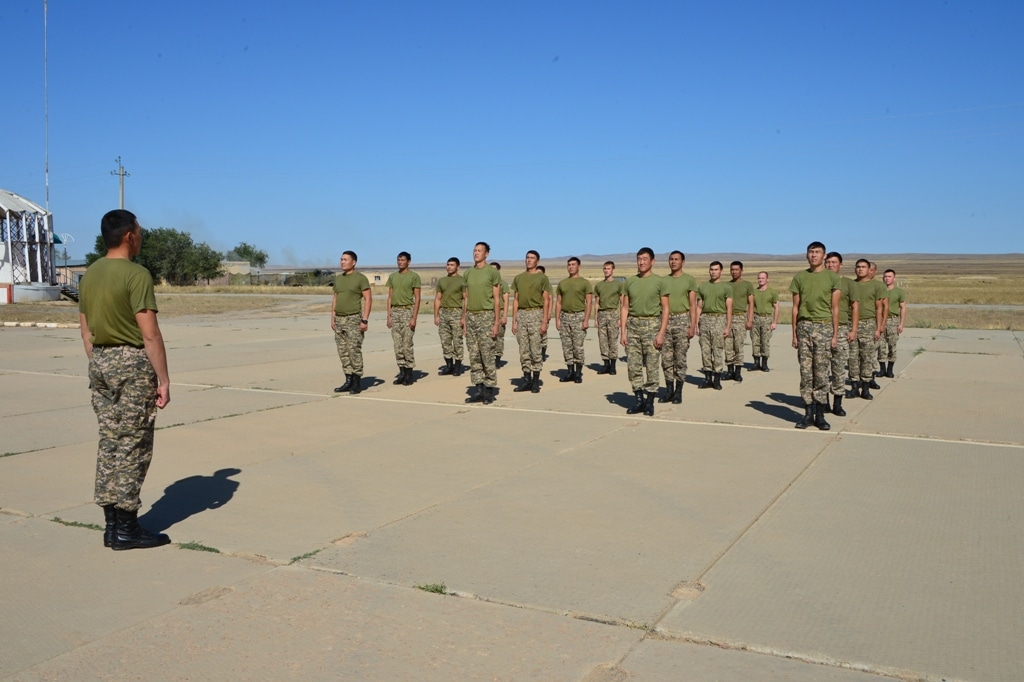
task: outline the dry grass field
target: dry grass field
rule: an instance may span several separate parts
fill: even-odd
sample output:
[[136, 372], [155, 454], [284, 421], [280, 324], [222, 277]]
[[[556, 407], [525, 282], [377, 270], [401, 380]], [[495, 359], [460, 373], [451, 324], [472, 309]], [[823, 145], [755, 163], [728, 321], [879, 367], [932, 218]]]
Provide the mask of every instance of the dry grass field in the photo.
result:
[[[1024, 255], [1000, 256], [871, 256], [882, 270], [890, 267], [896, 270], [898, 283], [908, 294], [908, 326], [929, 328], [996, 329], [1024, 330]], [[279, 317], [326, 313], [331, 291], [328, 287], [241, 286], [173, 287], [162, 285], [156, 288], [161, 319], [251, 314], [258, 311], [265, 315]], [[69, 301], [25, 303], [0, 306], [0, 321], [77, 323], [77, 305]], [[745, 259], [745, 276], [754, 281], [760, 269], [769, 273], [771, 287], [779, 291], [783, 306], [781, 322], [789, 323], [789, 280], [807, 264], [798, 259]], [[432, 283], [445, 272], [439, 268], [424, 268], [419, 271], [424, 283], [422, 313], [429, 314], [434, 293]], [[707, 260], [690, 258], [684, 269], [700, 281], [705, 277]], [[601, 278], [601, 261], [585, 261], [581, 270], [583, 276], [595, 281]], [[545, 261], [553, 283], [564, 276], [564, 262]], [[502, 273], [508, 282], [521, 268], [520, 263], [505, 262]], [[374, 286], [375, 310], [383, 309], [386, 288]], [[633, 269], [631, 262], [620, 259], [616, 274], [627, 277]], [[853, 277], [853, 257], [844, 264], [843, 274]], [[656, 272], [664, 274], [668, 271], [663, 258], [656, 262]], [[727, 266], [729, 258], [719, 257]], [[1012, 306], [999, 309], [986, 306]]]

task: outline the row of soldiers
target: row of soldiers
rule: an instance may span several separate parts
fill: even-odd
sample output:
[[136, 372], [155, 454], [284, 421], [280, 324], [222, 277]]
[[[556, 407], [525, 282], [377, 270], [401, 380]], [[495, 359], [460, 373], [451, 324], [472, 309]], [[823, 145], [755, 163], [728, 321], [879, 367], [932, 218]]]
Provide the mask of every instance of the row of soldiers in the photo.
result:
[[[721, 389], [723, 380], [743, 381], [745, 336], [750, 332], [755, 371], [769, 371], [771, 336], [779, 321], [779, 293], [768, 288], [768, 272], [758, 272], [756, 285], [743, 278], [743, 262], [732, 261], [727, 282], [723, 277], [724, 264], [714, 260], [708, 267], [708, 281], [700, 283], [683, 271], [686, 256], [679, 250], [669, 254], [669, 275], [654, 275], [654, 252], [646, 247], [637, 251], [637, 273], [626, 279], [615, 277], [615, 262], [603, 263], [603, 279], [595, 284], [580, 276], [580, 259], [571, 256], [566, 263], [567, 276], [553, 287], [535, 250], [526, 252], [525, 270], [508, 283], [500, 277], [500, 264], [487, 262], [490, 246], [481, 241], [474, 246], [474, 265], [462, 273], [459, 258], [448, 259], [445, 276], [438, 279], [433, 307], [434, 324], [438, 327], [445, 363], [439, 374], [461, 376], [464, 336], [475, 391], [466, 402], [492, 403], [495, 398], [496, 370], [504, 353], [504, 338], [509, 320], [518, 342], [523, 375], [513, 391], [539, 393], [550, 319], [560, 333], [566, 369], [560, 381], [582, 383], [584, 359], [583, 343], [589, 328], [596, 325], [603, 364], [598, 374], [617, 374], [618, 345], [626, 348], [627, 372], [636, 400], [626, 413], [652, 415], [660, 384], [660, 369], [665, 372], [665, 390], [659, 402], [681, 403], [690, 341], [696, 335], [700, 341], [704, 381], [699, 388]], [[875, 282], [867, 260], [858, 261], [857, 281], [839, 276], [843, 257], [837, 253], [825, 254], [822, 246], [822, 262], [816, 266], [836, 277], [838, 302], [819, 305], [809, 313], [816, 320], [825, 308], [836, 313], [836, 341], [830, 354], [829, 376], [835, 397], [818, 412], [813, 399], [799, 429], [812, 424], [828, 429], [824, 411], [843, 416], [842, 397], [867, 397], [875, 376], [861, 379], [868, 354], [877, 362], [878, 340], [887, 340], [887, 370], [891, 377], [896, 341], [904, 326], [905, 294], [894, 286], [895, 272], [885, 271], [886, 286]], [[331, 321], [347, 380], [335, 392], [361, 392], [362, 364], [361, 344], [372, 305], [369, 280], [355, 270], [357, 255], [347, 250], [341, 257], [341, 274], [336, 278]], [[411, 255], [403, 251], [397, 258], [398, 269], [387, 281], [387, 325], [392, 333], [399, 372], [394, 383], [408, 385], [414, 381], [413, 337], [421, 302], [421, 279], [410, 267]], [[799, 320], [800, 292], [794, 292], [794, 348]], [[877, 313], [869, 320], [859, 312], [868, 305]], [[846, 392], [847, 366], [854, 381]], [[889, 299], [895, 301], [890, 325]], [[874, 338], [872, 343], [860, 339], [864, 333]]]

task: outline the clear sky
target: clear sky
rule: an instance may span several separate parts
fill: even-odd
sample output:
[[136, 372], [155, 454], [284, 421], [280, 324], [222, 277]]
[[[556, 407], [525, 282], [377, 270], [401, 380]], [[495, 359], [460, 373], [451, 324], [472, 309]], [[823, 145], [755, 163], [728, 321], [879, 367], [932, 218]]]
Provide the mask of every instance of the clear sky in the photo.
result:
[[[271, 265], [334, 265], [343, 249], [357, 250], [362, 264], [390, 264], [398, 250], [410, 250], [416, 263], [468, 257], [476, 240], [489, 241], [494, 259], [517, 261], [531, 247], [548, 256], [632, 252], [641, 246], [689, 252], [799, 253], [813, 239], [845, 253], [1002, 253], [1024, 250], [1024, 1], [604, 2], [519, 1], [302, 2], [50, 0], [48, 5], [50, 206], [57, 231], [73, 234], [72, 258], [91, 251], [102, 214], [119, 202], [115, 158], [121, 156], [127, 172], [125, 202], [145, 227], [174, 227], [222, 252], [245, 240], [269, 252]], [[5, 93], [0, 119], [4, 148], [0, 186], [44, 204], [43, 0], [6, 0], [0, 5]]]

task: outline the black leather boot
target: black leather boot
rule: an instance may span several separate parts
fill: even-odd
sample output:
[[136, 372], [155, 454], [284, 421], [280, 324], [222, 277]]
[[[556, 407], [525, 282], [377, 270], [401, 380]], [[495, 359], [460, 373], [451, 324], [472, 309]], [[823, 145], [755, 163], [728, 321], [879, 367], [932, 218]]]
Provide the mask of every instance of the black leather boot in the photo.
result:
[[539, 393], [541, 386], [540, 375], [540, 371], [534, 371], [532, 374], [531, 393]]
[[170, 543], [169, 537], [165, 534], [160, 533], [154, 534], [140, 527], [137, 521], [138, 512], [115, 508], [116, 519], [114, 532], [112, 537], [111, 548], [116, 551], [138, 548], [151, 548], [165, 545]]
[[882, 387], [872, 378], [870, 382], [866, 385], [870, 388], [878, 390]]
[[742, 382], [743, 380], [741, 372], [742, 372], [743, 364], [736, 364], [733, 369], [733, 380], [737, 382]]
[[399, 367], [399, 373], [396, 378], [393, 382], [394, 385], [401, 385], [405, 383], [406, 371], [406, 367]]
[[721, 380], [732, 380], [734, 375], [734, 365], [727, 365], [727, 372], [721, 378]]
[[568, 364], [566, 373], [558, 381], [564, 383], [574, 381], [575, 375], [575, 364]]
[[483, 401], [484, 397], [485, 386], [481, 383], [476, 385], [476, 389], [474, 393], [464, 401], [467, 403], [474, 403]]
[[617, 359], [613, 359], [608, 362], [610, 362], [609, 369], [609, 374], [613, 375], [617, 375], [616, 369], [616, 365]]
[[580, 363], [576, 363], [575, 368], [574, 383], [578, 384], [582, 383], [583, 365]]
[[362, 376], [359, 374], [352, 374], [352, 385], [349, 391], [351, 395], [355, 395], [361, 393], [362, 388], [361, 385], [361, 380]]
[[667, 403], [671, 401], [674, 395], [675, 391], [675, 382], [670, 380], [666, 380], [666, 388], [664, 393], [658, 400], [658, 402], [663, 403]]
[[414, 371], [412, 367], [407, 367], [403, 384], [407, 386], [414, 384]]
[[636, 401], [634, 405], [627, 409], [627, 414], [638, 414], [644, 411], [646, 402], [643, 390], [635, 390], [634, 394]]
[[770, 370], [768, 366], [768, 357], [766, 357], [768, 356], [762, 357], [761, 367], [761, 371], [765, 372], [769, 372]]
[[597, 374], [608, 374], [609, 372], [610, 360], [604, 359], [602, 368], [597, 370]]
[[494, 387], [484, 386], [483, 391], [482, 404], [488, 405], [494, 402], [495, 398], [494, 391]]
[[516, 387], [512, 390], [515, 392], [522, 392], [529, 391], [532, 387], [533, 382], [531, 372], [524, 372], [522, 381], [519, 386]]
[[445, 358], [445, 366], [440, 369], [439, 375], [450, 375], [453, 373], [453, 369], [454, 361], [450, 358]]
[[713, 373], [713, 388], [716, 390], [722, 390], [721, 379], [721, 373]]
[[340, 386], [335, 388], [334, 391], [336, 393], [348, 392], [352, 386], [352, 375], [346, 374], [346, 381]]
[[464, 367], [460, 359], [453, 360], [453, 367], [452, 376], [461, 376], [464, 371]]
[[843, 409], [842, 405], [843, 395], [833, 395], [833, 403], [831, 411], [835, 416], [843, 417], [847, 415], [846, 411]]
[[675, 404], [681, 404], [682, 400], [682, 394], [683, 386], [685, 382], [681, 380], [676, 384], [675, 392], [672, 397], [671, 403]]
[[115, 505], [103, 505], [105, 525], [103, 541], [104, 547], [112, 547], [116, 526], [116, 510]]
[[825, 405], [822, 403], [815, 403], [814, 410], [814, 423], [817, 428], [824, 431], [830, 430], [830, 425], [825, 418]]
[[848, 399], [852, 399], [856, 398], [860, 396], [860, 381], [852, 381], [850, 389], [846, 391], [845, 397]]
[[887, 362], [886, 365], [885, 376], [888, 378], [894, 378], [894, 374], [893, 370], [894, 362]]
[[866, 400], [872, 400], [873, 397], [869, 390], [870, 384], [865, 382], [861, 382], [860, 397]]
[[645, 399], [644, 406], [644, 414], [647, 416], [654, 416], [654, 404], [657, 393], [655, 392], [648, 392]]
[[760, 371], [761, 365], [761, 360], [760, 356], [753, 356], [753, 366], [751, 371]]
[[803, 418], [795, 424], [795, 428], [800, 429], [805, 429], [814, 423], [814, 404], [805, 405], [805, 412]]
[[704, 371], [705, 380], [699, 387], [699, 389], [709, 389], [714, 387], [713, 376], [713, 372]]

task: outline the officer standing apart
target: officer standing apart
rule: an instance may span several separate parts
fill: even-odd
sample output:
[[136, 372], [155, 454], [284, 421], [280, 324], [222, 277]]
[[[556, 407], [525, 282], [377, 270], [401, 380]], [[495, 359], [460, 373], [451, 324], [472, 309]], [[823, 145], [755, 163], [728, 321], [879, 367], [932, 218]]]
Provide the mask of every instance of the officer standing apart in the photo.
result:
[[584, 343], [589, 325], [593, 296], [593, 287], [589, 280], [581, 277], [579, 273], [581, 263], [578, 257], [572, 256], [567, 261], [567, 269], [568, 277], [561, 280], [556, 289], [555, 316], [556, 328], [560, 333], [564, 359], [568, 369], [567, 374], [560, 379], [561, 382], [570, 382], [581, 383], [584, 361]]
[[893, 367], [896, 357], [896, 348], [898, 340], [904, 329], [907, 302], [905, 292], [900, 288], [895, 286], [896, 274], [893, 269], [886, 269], [883, 274], [883, 282], [887, 288], [888, 312], [883, 340], [879, 353], [885, 363], [883, 370], [880, 374], [888, 378], [894, 378]]
[[539, 392], [541, 384], [540, 373], [543, 364], [542, 335], [546, 334], [551, 312], [550, 279], [538, 269], [539, 253], [531, 249], [525, 256], [525, 271], [515, 276], [511, 285], [512, 307], [512, 330], [517, 339], [523, 376], [522, 382], [513, 391], [518, 392], [530, 391], [534, 393]]
[[728, 368], [728, 374], [723, 378], [743, 382], [742, 373], [744, 359], [744, 346], [747, 333], [752, 329], [754, 308], [753, 301], [754, 287], [750, 282], [742, 279], [743, 269], [743, 263], [737, 260], [730, 263], [730, 270], [733, 305], [733, 315], [731, 325], [731, 332], [725, 343], [725, 361]]
[[643, 413], [648, 416], [653, 416], [655, 398], [660, 385], [660, 350], [664, 343], [669, 317], [669, 306], [668, 297], [663, 291], [662, 278], [653, 273], [654, 255], [652, 248], [644, 247], [637, 252], [637, 274], [630, 277], [625, 284], [625, 292], [621, 298], [620, 319], [621, 344], [626, 348], [628, 377], [636, 400], [635, 404], [627, 410], [627, 414]]
[[388, 289], [387, 306], [387, 327], [391, 330], [396, 360], [400, 372], [393, 383], [397, 385], [411, 385], [414, 379], [413, 372], [415, 366], [413, 341], [421, 300], [421, 279], [418, 273], [409, 269], [411, 255], [404, 251], [398, 254], [397, 259], [398, 272], [390, 274], [386, 284]]
[[685, 256], [681, 251], [671, 251], [669, 258], [670, 275], [662, 278], [663, 294], [669, 298], [669, 320], [664, 344], [661, 351], [662, 365], [665, 374], [666, 390], [658, 402], [678, 404], [682, 402], [682, 392], [687, 372], [687, 355], [691, 339], [695, 335], [697, 326], [696, 281], [692, 276], [683, 272]]
[[702, 365], [705, 381], [699, 388], [721, 390], [721, 382], [722, 374], [725, 370], [725, 347], [732, 328], [733, 308], [732, 290], [729, 284], [722, 281], [722, 263], [716, 260], [709, 264], [709, 280], [700, 284], [697, 291], [697, 331], [699, 335], [702, 357]]
[[169, 377], [164, 343], [157, 319], [157, 310], [152, 278], [148, 270], [131, 261], [141, 250], [142, 230], [134, 214], [123, 209], [108, 212], [101, 220], [101, 234], [108, 253], [90, 266], [81, 281], [79, 303], [81, 335], [89, 364], [91, 399], [99, 429], [94, 498], [96, 503], [103, 508], [105, 521], [104, 546], [117, 550], [158, 547], [170, 543], [168, 535], [151, 533], [137, 525], [138, 510], [141, 506], [140, 492], [152, 459], [156, 413], [170, 402]]
[[439, 279], [436, 284], [436, 291], [434, 303], [434, 323], [438, 328], [445, 365], [438, 374], [458, 376], [462, 375], [463, 339], [462, 312], [464, 306], [465, 290], [465, 280], [459, 272], [460, 260], [456, 257], [451, 257], [446, 264], [446, 276]]
[[754, 361], [753, 371], [769, 372], [768, 361], [773, 331], [777, 328], [779, 313], [778, 292], [768, 289], [769, 274], [765, 271], [760, 271], [757, 276], [758, 285], [753, 294], [753, 309], [754, 315], [751, 333], [752, 352]]
[[824, 267], [826, 249], [823, 243], [816, 241], [808, 245], [806, 255], [809, 268], [799, 273], [793, 279], [789, 288], [792, 293], [792, 346], [797, 349], [800, 368], [800, 393], [805, 405], [805, 415], [794, 427], [804, 430], [813, 423], [820, 430], [829, 430], [830, 426], [824, 416], [828, 390], [828, 380], [831, 363], [831, 352], [836, 348], [838, 340], [840, 297], [840, 277]]
[[344, 251], [339, 262], [342, 273], [335, 278], [332, 305], [331, 327], [334, 331], [338, 354], [342, 364], [346, 379], [344, 384], [334, 389], [336, 393], [348, 392], [358, 395], [361, 391], [361, 380], [363, 372], [363, 358], [361, 348], [372, 305], [372, 296], [368, 279], [361, 272], [356, 272], [357, 256], [354, 251]]
[[624, 283], [614, 277], [615, 263], [609, 260], [603, 264], [603, 280], [594, 286], [595, 297], [595, 307], [594, 316], [597, 322], [599, 346], [604, 365], [597, 373], [615, 375], [618, 356], [618, 343], [620, 320], [620, 299], [624, 289]]
[[466, 403], [480, 402], [491, 405], [495, 398], [494, 392], [497, 384], [494, 344], [500, 328], [501, 309], [500, 276], [499, 271], [487, 263], [490, 247], [486, 242], [478, 242], [473, 249], [474, 266], [465, 272], [466, 288], [462, 321], [466, 334], [472, 381], [476, 388], [475, 394], [466, 399]]

